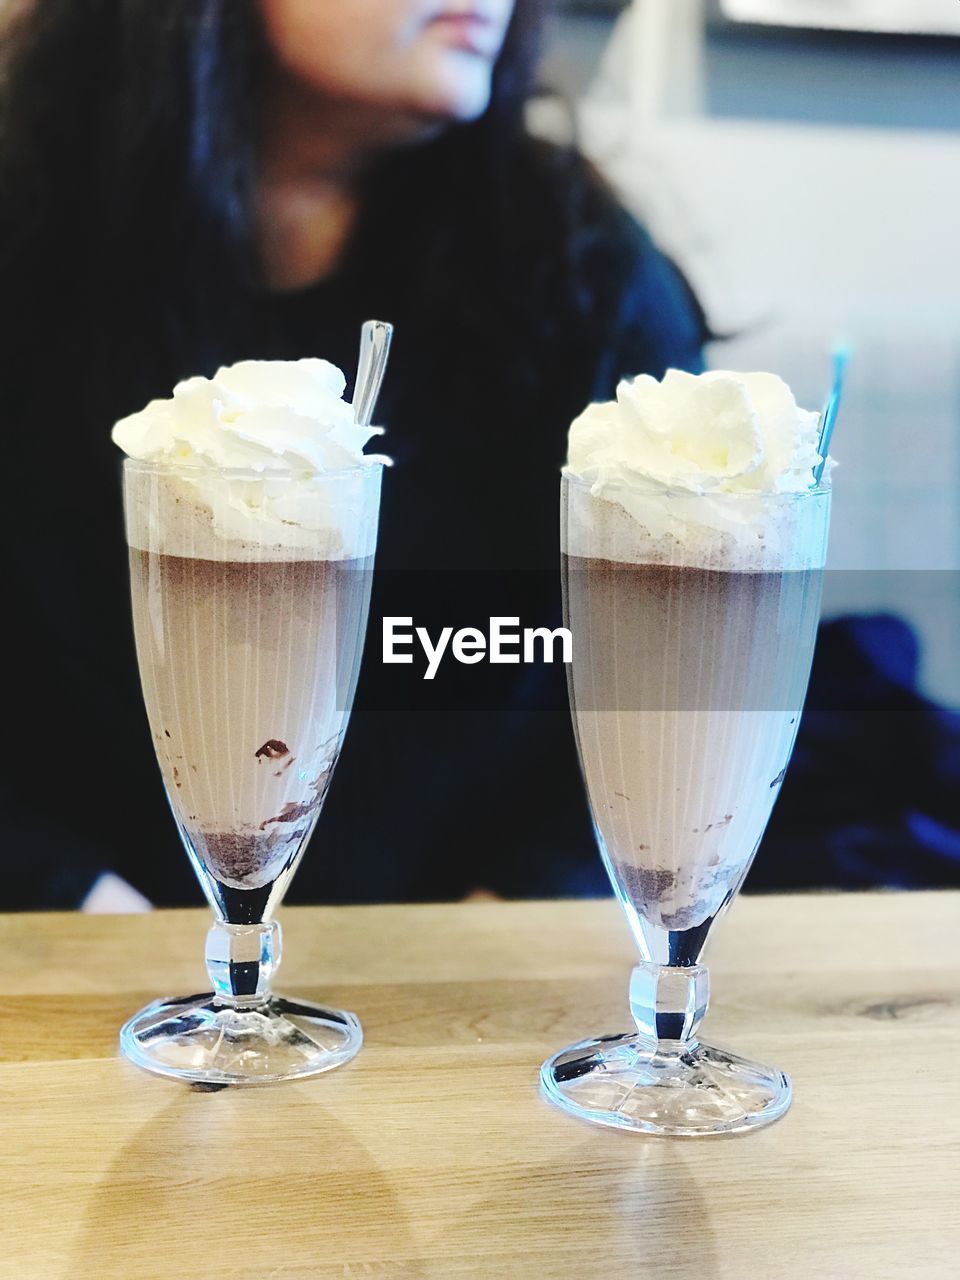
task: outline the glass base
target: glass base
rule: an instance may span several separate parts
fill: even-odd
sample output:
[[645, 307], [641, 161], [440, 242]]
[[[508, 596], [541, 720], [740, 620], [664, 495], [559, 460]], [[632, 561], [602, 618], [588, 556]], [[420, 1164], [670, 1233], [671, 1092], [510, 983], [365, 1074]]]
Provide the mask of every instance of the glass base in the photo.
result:
[[550, 1057], [541, 1068], [541, 1085], [547, 1100], [571, 1114], [595, 1124], [667, 1136], [699, 1136], [734, 1133], [770, 1123], [784, 1114], [791, 1102], [791, 1085], [784, 1073], [703, 1044], [677, 1051], [633, 1033], [582, 1041]]
[[215, 1086], [264, 1084], [310, 1076], [333, 1069], [354, 1057], [362, 1046], [362, 1027], [354, 1014], [273, 996], [264, 1002], [245, 1007], [229, 1004], [209, 993], [151, 1003], [130, 1019], [120, 1031], [121, 1051], [138, 1066], [163, 1075], [190, 1082]]

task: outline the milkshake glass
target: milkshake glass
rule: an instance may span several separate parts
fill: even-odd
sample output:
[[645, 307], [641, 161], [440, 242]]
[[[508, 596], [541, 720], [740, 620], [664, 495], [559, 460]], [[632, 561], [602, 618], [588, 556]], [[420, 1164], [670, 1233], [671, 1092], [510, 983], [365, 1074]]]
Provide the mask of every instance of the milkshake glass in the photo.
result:
[[[205, 454], [165, 449], [149, 459], [128, 458], [123, 469], [135, 638], [142, 685], [154, 746], [176, 825], [214, 915], [204, 954], [212, 992], [155, 1002], [133, 1017], [121, 1031], [121, 1048], [134, 1062], [155, 1072], [210, 1084], [258, 1083], [320, 1073], [351, 1059], [363, 1043], [361, 1027], [354, 1014], [272, 994], [271, 980], [280, 960], [280, 930], [273, 917], [310, 838], [332, 779], [350, 713], [366, 629], [383, 467], [367, 457], [350, 463], [334, 451], [337, 469], [319, 473], [288, 446], [290, 426], [310, 430], [284, 407], [269, 407], [285, 426], [287, 449], [265, 447], [257, 467], [210, 466]], [[245, 445], [219, 438], [246, 416], [254, 422], [263, 405], [238, 405], [225, 393], [230, 406], [216, 430], [220, 457], [245, 453]], [[208, 399], [221, 395], [207, 386], [198, 389]], [[190, 421], [175, 431], [190, 436]]]
[[562, 539], [565, 622], [574, 638], [569, 687], [573, 723], [600, 852], [640, 953], [628, 995], [635, 1031], [583, 1041], [551, 1057], [540, 1072], [546, 1097], [570, 1112], [597, 1123], [660, 1134], [693, 1135], [738, 1131], [774, 1120], [790, 1105], [790, 1084], [783, 1073], [698, 1042], [696, 1030], [707, 1009], [710, 982], [701, 955], [713, 924], [734, 898], [750, 866], [786, 772], [805, 696], [816, 638], [831, 498], [826, 482], [784, 492], [742, 491], [699, 493], [652, 483], [647, 475], [609, 470], [601, 483], [568, 472], [562, 479]]

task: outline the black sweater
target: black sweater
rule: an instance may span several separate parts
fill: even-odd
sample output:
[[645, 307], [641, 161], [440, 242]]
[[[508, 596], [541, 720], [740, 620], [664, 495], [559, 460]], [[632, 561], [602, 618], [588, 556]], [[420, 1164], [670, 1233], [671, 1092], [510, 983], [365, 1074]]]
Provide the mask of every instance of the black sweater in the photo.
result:
[[[231, 358], [324, 355], [352, 374], [360, 321], [372, 315], [394, 321], [398, 332], [379, 418], [389, 429], [382, 445], [397, 463], [385, 476], [378, 563], [365, 662], [342, 757], [323, 814], [288, 899], [330, 902], [452, 898], [479, 887], [506, 894], [565, 893], [603, 885], [572, 743], [563, 667], [460, 668], [427, 686], [416, 668], [384, 668], [380, 661], [380, 616], [411, 615], [422, 625], [482, 625], [494, 614], [519, 615], [524, 626], [559, 621], [558, 480], [569, 422], [593, 399], [611, 397], [621, 376], [700, 366], [703, 316], [680, 273], [598, 186], [582, 214], [605, 286], [585, 301], [581, 324], [546, 326], [526, 353], [476, 325], [469, 291], [483, 286], [468, 271], [459, 301], [431, 304], [430, 281], [399, 270], [382, 286], [358, 267], [363, 243], [336, 278], [292, 296], [252, 298], [256, 337], [229, 353]], [[14, 660], [8, 679], [6, 764], [0, 796], [6, 847], [5, 907], [75, 906], [100, 870], [113, 869], [158, 904], [196, 902], [200, 897], [168, 812], [140, 695], [131, 632], [117, 452], [108, 440], [112, 420], [171, 390], [168, 376], [127, 369], [114, 401], [73, 396], [84, 369], [63, 378], [39, 353], [5, 375], [12, 397], [5, 577]], [[177, 375], [214, 371], [200, 351], [181, 358]]]

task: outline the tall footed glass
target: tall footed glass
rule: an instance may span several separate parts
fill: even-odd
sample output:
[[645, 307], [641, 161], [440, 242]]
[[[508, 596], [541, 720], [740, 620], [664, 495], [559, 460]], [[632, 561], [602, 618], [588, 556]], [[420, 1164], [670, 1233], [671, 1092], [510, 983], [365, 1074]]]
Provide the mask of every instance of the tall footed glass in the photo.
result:
[[583, 1041], [549, 1058], [540, 1074], [546, 1097], [566, 1110], [595, 1123], [659, 1134], [696, 1135], [737, 1131], [773, 1121], [790, 1106], [790, 1084], [784, 1073], [699, 1042], [698, 1030], [709, 1000], [709, 974], [701, 959], [712, 926], [738, 892], [762, 837], [791, 755], [809, 677], [818, 624], [831, 495], [824, 485], [801, 493], [698, 495], [627, 491], [598, 498], [584, 481], [565, 476], [561, 485], [565, 620], [574, 637], [569, 689], [575, 733], [601, 854], [641, 955], [628, 989], [635, 1031]]
[[329, 788], [351, 709], [366, 627], [379, 509], [381, 466], [372, 463], [318, 476], [155, 465], [127, 459], [123, 472], [135, 636], [144, 697], [156, 753], [177, 827], [214, 915], [204, 953], [212, 991], [155, 1002], [135, 1015], [121, 1030], [121, 1049], [137, 1064], [162, 1074], [210, 1084], [259, 1083], [315, 1074], [350, 1060], [362, 1046], [362, 1028], [353, 1014], [272, 994], [271, 980], [280, 960], [280, 928], [272, 918], [302, 857]]

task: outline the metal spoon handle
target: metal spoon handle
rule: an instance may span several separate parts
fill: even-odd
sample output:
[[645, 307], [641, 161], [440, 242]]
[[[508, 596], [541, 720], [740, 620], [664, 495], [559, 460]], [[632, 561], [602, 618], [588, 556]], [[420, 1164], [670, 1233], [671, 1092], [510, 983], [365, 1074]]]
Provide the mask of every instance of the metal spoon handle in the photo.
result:
[[357, 376], [353, 404], [355, 422], [361, 426], [369, 426], [372, 421], [387, 365], [394, 327], [386, 322], [371, 320], [364, 323], [362, 327]]

